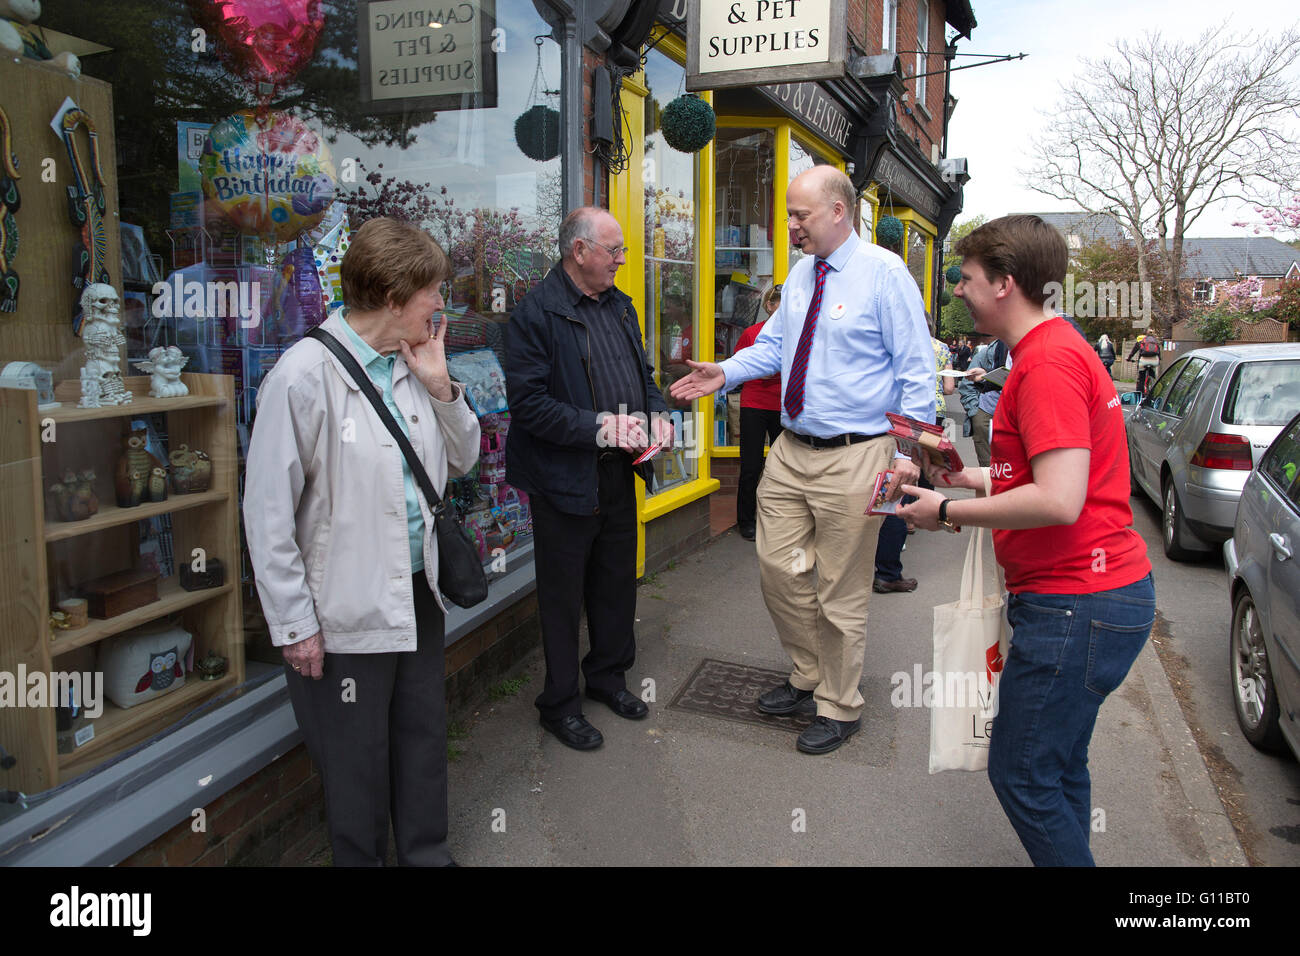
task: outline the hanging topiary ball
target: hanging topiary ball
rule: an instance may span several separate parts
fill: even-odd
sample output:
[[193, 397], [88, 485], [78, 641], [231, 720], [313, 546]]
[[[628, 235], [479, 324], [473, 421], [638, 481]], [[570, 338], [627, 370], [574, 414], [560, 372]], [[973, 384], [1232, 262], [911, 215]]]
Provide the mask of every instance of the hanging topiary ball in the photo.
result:
[[944, 274], [946, 279], [950, 284], [955, 285], [961, 281], [961, 273], [960, 266], [956, 265], [952, 265], [947, 268]]
[[661, 130], [668, 145], [679, 152], [691, 153], [700, 150], [714, 138], [716, 131], [716, 118], [713, 108], [696, 94], [686, 94], [671, 101], [662, 113]]
[[535, 105], [523, 113], [515, 122], [515, 136], [518, 146], [525, 155], [534, 160], [541, 162], [549, 161], [560, 154], [560, 113], [554, 109], [541, 105]]
[[904, 228], [902, 221], [893, 216], [882, 216], [877, 225], [876, 234], [878, 244], [888, 247], [895, 247], [903, 240]]
[[949, 290], [945, 289], [940, 292], [940, 302], [941, 306], [946, 306], [952, 302], [953, 296]]

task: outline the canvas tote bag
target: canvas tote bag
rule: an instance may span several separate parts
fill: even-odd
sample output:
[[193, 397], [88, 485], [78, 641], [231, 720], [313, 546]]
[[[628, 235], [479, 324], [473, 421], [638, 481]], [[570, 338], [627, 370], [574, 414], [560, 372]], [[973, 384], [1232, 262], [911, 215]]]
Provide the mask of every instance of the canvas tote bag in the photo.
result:
[[[932, 684], [924, 692], [930, 703], [931, 722], [929, 768], [931, 774], [947, 770], [986, 771], [992, 723], [997, 711], [997, 685], [1008, 650], [1009, 630], [1005, 621], [1005, 599], [1002, 570], [994, 563], [997, 590], [987, 591], [986, 539], [992, 539], [986, 528], [973, 529], [965, 557], [959, 600], [934, 607]], [[989, 471], [984, 469], [985, 495], [991, 493]]]

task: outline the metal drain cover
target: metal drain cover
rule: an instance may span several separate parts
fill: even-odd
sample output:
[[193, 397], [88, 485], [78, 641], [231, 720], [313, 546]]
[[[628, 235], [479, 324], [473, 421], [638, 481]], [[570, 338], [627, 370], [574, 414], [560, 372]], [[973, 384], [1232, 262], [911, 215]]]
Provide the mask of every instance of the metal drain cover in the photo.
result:
[[814, 715], [794, 714], [782, 716], [766, 715], [757, 710], [756, 703], [758, 696], [788, 679], [789, 671], [779, 671], [712, 659], [703, 659], [669, 704], [670, 708], [731, 721], [781, 729], [798, 734], [810, 725]]

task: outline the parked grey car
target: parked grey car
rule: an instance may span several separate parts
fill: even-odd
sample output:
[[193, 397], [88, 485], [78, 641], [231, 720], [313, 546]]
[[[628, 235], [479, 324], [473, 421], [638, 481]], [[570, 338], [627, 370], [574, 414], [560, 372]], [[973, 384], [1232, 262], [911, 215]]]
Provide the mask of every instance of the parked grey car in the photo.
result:
[[1295, 416], [1283, 430], [1247, 478], [1238, 509], [1233, 536], [1224, 546], [1233, 609], [1230, 642], [1230, 674], [1238, 721], [1249, 742], [1264, 750], [1281, 750], [1284, 742], [1300, 757], [1300, 569], [1296, 552], [1300, 549], [1300, 415]]
[[1300, 344], [1269, 344], [1197, 349], [1178, 359], [1157, 380], [1146, 397], [1125, 421], [1133, 491], [1140, 489], [1161, 508], [1164, 551], [1173, 560], [1188, 560], [1211, 551], [1231, 537], [1241, 492], [1248, 475], [1283, 426], [1300, 410]]

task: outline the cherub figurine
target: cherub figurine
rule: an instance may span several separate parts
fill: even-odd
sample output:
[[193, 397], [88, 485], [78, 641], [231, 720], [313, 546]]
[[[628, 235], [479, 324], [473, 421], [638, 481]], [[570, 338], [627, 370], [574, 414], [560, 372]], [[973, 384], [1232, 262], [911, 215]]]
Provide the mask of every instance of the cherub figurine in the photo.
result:
[[154, 347], [150, 352], [147, 360], [138, 360], [134, 362], [135, 366], [142, 371], [151, 374], [150, 397], [167, 398], [180, 397], [188, 394], [188, 388], [180, 379], [181, 371], [190, 359], [176, 346]]

